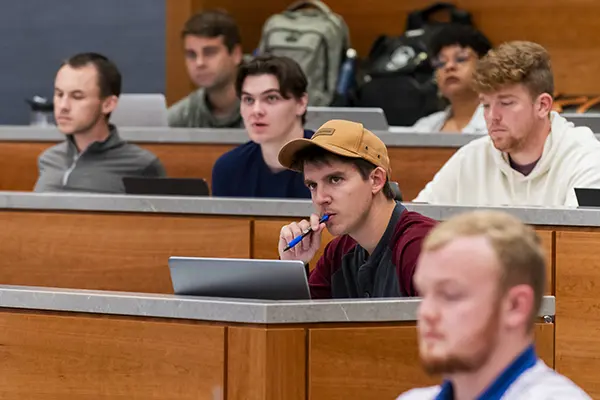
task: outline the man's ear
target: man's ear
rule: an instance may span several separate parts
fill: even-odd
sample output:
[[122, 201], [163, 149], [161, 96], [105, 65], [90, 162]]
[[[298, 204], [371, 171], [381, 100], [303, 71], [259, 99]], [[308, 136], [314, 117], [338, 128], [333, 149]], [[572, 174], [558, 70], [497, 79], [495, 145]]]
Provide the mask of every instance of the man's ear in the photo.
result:
[[533, 310], [535, 302], [533, 289], [530, 285], [521, 284], [513, 287], [508, 290], [504, 298], [503, 310], [504, 316], [503, 321], [509, 329], [516, 329], [522, 327], [527, 331], [529, 327], [532, 313], [538, 310]]
[[370, 174], [370, 178], [372, 189], [372, 194], [376, 194], [382, 190], [387, 180], [387, 174], [384, 169], [380, 167], [376, 167]]
[[305, 93], [298, 99], [297, 100], [296, 113], [297, 117], [300, 117], [306, 113], [308, 104], [308, 95], [309, 94]]
[[105, 98], [102, 103], [102, 113], [104, 114], [108, 114], [114, 111], [118, 103], [118, 97], [114, 95], [112, 95]]
[[240, 65], [243, 59], [243, 53], [241, 45], [237, 44], [233, 48], [230, 53], [236, 65]]
[[542, 93], [538, 98], [537, 105], [536, 103], [538, 116], [541, 118], [545, 118], [549, 115], [552, 110], [553, 104], [553, 99], [551, 95], [547, 93]]

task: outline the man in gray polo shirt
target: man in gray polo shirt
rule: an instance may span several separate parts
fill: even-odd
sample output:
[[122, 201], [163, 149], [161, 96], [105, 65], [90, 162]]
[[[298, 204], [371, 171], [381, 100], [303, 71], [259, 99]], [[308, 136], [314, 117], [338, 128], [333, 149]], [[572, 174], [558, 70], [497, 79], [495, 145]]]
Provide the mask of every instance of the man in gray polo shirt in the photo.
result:
[[108, 123], [110, 114], [116, 107], [121, 90], [121, 75], [116, 66], [104, 56], [94, 53], [83, 53], [74, 56], [63, 63], [56, 75], [54, 97], [54, 113], [58, 129], [67, 136], [65, 141], [48, 149], [41, 154], [38, 161], [39, 176], [34, 188], [35, 192], [73, 192], [124, 193], [122, 178], [127, 176], [142, 177], [166, 177], [165, 169], [157, 157], [150, 152], [121, 139], [115, 126]]

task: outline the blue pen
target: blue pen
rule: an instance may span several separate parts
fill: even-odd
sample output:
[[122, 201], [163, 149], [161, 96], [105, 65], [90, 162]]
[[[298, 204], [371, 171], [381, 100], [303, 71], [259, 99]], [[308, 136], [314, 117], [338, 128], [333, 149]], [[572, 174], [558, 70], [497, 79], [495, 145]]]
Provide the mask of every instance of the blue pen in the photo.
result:
[[[313, 232], [312, 227], [311, 227], [303, 231], [302, 235], [298, 236], [291, 241], [283, 251], [285, 252], [286, 251], [292, 248], [302, 241], [306, 236]], [[320, 220], [319, 219], [319, 224], [325, 222], [329, 219], [329, 215], [325, 214], [327, 215], [322, 216]]]

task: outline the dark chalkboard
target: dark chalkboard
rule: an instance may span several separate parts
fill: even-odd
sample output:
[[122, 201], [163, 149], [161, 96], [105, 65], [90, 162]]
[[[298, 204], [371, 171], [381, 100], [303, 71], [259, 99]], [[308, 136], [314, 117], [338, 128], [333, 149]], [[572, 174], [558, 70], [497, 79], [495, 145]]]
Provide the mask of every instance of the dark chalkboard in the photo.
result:
[[2, 2], [0, 6], [0, 124], [29, 124], [29, 107], [24, 100], [35, 95], [52, 96], [54, 78], [56, 71], [62, 60], [78, 52], [93, 51], [105, 54], [117, 64], [123, 76], [123, 92], [138, 93], [165, 93], [165, 0], [15, 0]]

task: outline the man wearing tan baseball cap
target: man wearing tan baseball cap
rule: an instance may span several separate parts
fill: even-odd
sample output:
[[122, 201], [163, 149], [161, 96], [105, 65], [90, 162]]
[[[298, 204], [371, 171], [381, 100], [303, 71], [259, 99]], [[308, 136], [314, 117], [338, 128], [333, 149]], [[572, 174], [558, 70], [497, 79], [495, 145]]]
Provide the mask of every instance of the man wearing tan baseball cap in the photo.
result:
[[[414, 212], [410, 212], [397, 200], [389, 181], [391, 169], [386, 146], [379, 138], [359, 123], [341, 120], [331, 120], [320, 127], [310, 139], [298, 139], [290, 141], [281, 149], [278, 158], [282, 166], [303, 173], [305, 183], [309, 189], [316, 212], [311, 215], [310, 219], [292, 223], [282, 227], [278, 246], [280, 258], [284, 260], [300, 260], [307, 264], [315, 255], [320, 246], [322, 230], [326, 228], [335, 237], [325, 248], [325, 252], [309, 275], [309, 284], [312, 298], [399, 297], [417, 295], [413, 285], [412, 278], [423, 240], [436, 221]], [[294, 245], [293, 239], [304, 235], [304, 239]]]

